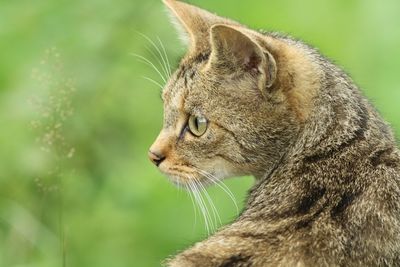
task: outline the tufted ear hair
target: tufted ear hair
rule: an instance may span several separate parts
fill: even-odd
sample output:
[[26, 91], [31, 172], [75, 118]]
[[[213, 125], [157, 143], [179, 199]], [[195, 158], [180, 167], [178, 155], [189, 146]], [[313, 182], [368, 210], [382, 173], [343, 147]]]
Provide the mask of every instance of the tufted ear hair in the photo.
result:
[[217, 24], [211, 28], [210, 40], [211, 46], [210, 67], [226, 72], [236, 72], [238, 69], [251, 74], [258, 78], [258, 87], [263, 93], [267, 87], [268, 88], [272, 86], [276, 78], [277, 72], [277, 67], [274, 57], [266, 50], [259, 45], [239, 27]]
[[189, 45], [189, 49], [193, 50], [202, 51], [210, 47], [209, 40], [210, 29], [213, 25], [222, 23], [232, 25], [238, 25], [238, 23], [232, 21], [218, 16], [195, 6], [175, 0], [163, 0], [164, 4], [168, 7], [171, 12], [172, 19], [183, 41]]

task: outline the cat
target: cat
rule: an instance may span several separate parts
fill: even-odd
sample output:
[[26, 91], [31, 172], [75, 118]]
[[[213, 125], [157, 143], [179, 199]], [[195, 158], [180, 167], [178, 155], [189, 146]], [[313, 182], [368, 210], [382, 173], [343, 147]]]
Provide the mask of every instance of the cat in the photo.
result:
[[195, 183], [210, 184], [210, 177], [219, 180], [234, 176], [251, 175], [255, 177], [255, 184], [249, 192], [245, 207], [237, 219], [205, 240], [166, 260], [164, 264], [171, 267], [276, 266], [400, 266], [400, 153], [391, 129], [353, 82], [350, 77], [311, 47], [288, 36], [257, 31], [189, 4], [173, 0], [164, 1], [188, 45], [188, 51], [162, 92], [164, 107], [164, 126], [148, 153], [151, 161], [178, 186], [189, 187]]

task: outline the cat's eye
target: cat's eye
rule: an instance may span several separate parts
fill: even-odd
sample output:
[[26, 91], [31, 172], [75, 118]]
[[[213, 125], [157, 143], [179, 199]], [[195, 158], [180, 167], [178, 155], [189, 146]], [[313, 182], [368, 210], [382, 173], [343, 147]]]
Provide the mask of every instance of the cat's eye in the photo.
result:
[[207, 130], [208, 122], [206, 118], [202, 116], [197, 116], [191, 115], [189, 118], [188, 123], [189, 129], [192, 134], [198, 137], [202, 136], [206, 131]]

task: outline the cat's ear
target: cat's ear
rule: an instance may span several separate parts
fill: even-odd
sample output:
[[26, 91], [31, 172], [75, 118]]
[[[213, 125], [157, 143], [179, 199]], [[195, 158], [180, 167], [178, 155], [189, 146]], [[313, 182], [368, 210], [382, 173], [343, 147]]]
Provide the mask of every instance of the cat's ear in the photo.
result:
[[276, 78], [277, 72], [277, 67], [274, 57], [266, 50], [259, 45], [250, 37], [240, 30], [240, 27], [232, 27], [228, 25], [214, 25], [211, 29], [211, 54], [209, 63], [213, 68], [228, 72], [236, 72], [240, 70], [250, 73], [257, 76], [259, 89], [263, 92], [266, 88], [270, 88], [273, 84]]
[[213, 14], [207, 11], [192, 5], [178, 1], [174, 0], [163, 0], [164, 4], [170, 9], [173, 21], [177, 28], [181, 38], [191, 49], [196, 50], [201, 50], [209, 48], [209, 35], [211, 26], [215, 24], [237, 24], [237, 23]]

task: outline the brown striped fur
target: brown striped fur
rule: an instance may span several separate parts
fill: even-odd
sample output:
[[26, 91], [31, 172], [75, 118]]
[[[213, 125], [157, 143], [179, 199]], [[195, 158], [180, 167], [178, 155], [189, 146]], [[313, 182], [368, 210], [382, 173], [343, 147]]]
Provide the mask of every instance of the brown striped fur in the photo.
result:
[[[272, 33], [261, 33], [193, 6], [173, 0], [164, 0], [189, 38], [189, 51], [163, 91], [164, 109], [164, 127], [151, 149], [166, 157], [159, 167], [176, 185], [183, 186], [194, 177], [204, 183], [208, 181], [195, 170], [200, 167], [220, 179], [241, 175], [254, 175], [257, 181], [250, 191], [245, 209], [233, 223], [224, 227], [211, 236], [166, 261], [164, 265], [173, 267], [272, 266], [400, 266], [400, 154], [390, 128], [347, 75], [312, 48], [292, 38]], [[202, 137], [195, 137], [184, 129], [190, 114], [205, 116], [209, 122], [207, 131]]]

